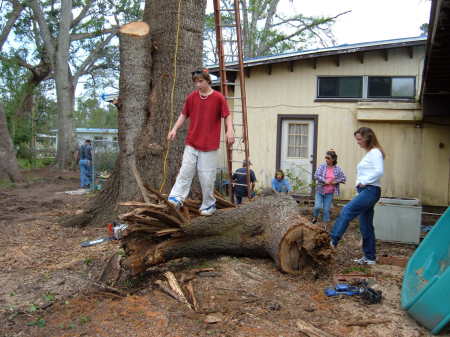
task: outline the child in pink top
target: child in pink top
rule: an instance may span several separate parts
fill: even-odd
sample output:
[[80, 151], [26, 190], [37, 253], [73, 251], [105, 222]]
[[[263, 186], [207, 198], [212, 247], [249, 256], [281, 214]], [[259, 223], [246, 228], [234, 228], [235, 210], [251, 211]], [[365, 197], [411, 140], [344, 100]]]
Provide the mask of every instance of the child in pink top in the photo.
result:
[[326, 194], [333, 194], [335, 190], [335, 185], [332, 183], [334, 180], [335, 179], [334, 170], [333, 166], [327, 166], [325, 178], [325, 182], [327, 183], [323, 186], [323, 193]]
[[326, 163], [320, 165], [315, 174], [315, 179], [317, 182], [314, 208], [312, 222], [316, 223], [319, 216], [320, 210], [323, 210], [323, 222], [327, 222], [330, 221], [330, 210], [334, 193], [339, 194], [339, 183], [345, 183], [346, 178], [341, 168], [337, 164], [337, 154], [332, 150], [326, 152], [325, 159]]

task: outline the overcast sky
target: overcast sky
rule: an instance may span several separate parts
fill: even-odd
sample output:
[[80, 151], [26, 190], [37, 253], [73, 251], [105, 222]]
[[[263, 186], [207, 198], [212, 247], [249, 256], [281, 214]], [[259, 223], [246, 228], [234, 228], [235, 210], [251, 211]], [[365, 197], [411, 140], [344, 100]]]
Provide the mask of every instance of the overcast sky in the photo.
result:
[[[429, 17], [431, 1], [423, 0], [293, 0], [292, 2], [288, 0], [281, 0], [278, 10], [287, 13], [299, 13], [310, 16], [328, 15], [333, 16], [339, 13], [351, 10], [352, 12], [340, 17], [335, 25], [333, 30], [337, 44], [365, 42], [419, 36], [420, 34], [420, 25], [429, 21]], [[212, 8], [212, 0], [208, 0], [208, 8]]]

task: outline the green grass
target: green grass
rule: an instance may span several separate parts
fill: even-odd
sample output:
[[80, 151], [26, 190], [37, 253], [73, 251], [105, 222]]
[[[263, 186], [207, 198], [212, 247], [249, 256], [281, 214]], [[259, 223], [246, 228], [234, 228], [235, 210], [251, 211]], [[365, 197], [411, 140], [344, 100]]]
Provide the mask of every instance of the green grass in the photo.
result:
[[88, 266], [92, 264], [93, 263], [93, 259], [91, 258], [85, 258], [83, 261], [84, 264]]
[[92, 319], [88, 316], [81, 316], [79, 319], [79, 321], [80, 325], [84, 325], [90, 322], [91, 320]]
[[0, 180], [0, 188], [11, 188], [16, 186], [17, 185], [13, 182], [8, 181], [10, 180]]
[[356, 266], [348, 268], [343, 271], [344, 274], [357, 272], [359, 273], [368, 274], [370, 273], [370, 269], [366, 267], [359, 266]]
[[55, 300], [55, 296], [53, 294], [47, 293], [49, 294], [44, 294], [43, 297], [47, 302], [51, 302]]
[[43, 318], [39, 318], [39, 319], [27, 323], [28, 326], [33, 326], [44, 327], [46, 326], [46, 322]]
[[38, 158], [33, 160], [25, 158], [19, 158], [17, 159], [19, 167], [22, 169], [41, 168], [49, 166], [54, 164], [56, 159], [52, 158]]

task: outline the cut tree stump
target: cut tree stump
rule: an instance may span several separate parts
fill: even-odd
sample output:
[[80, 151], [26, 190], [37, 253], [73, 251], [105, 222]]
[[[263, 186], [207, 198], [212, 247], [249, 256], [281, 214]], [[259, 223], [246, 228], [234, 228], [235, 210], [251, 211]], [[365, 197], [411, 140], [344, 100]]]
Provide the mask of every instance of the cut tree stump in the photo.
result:
[[[121, 242], [126, 254], [123, 264], [134, 275], [143, 272], [148, 268], [181, 257], [209, 256], [218, 254], [253, 257], [271, 257], [281, 271], [292, 274], [298, 274], [308, 269], [320, 268], [325, 272], [333, 253], [329, 247], [329, 237], [326, 231], [313, 225], [304, 217], [300, 215], [300, 208], [292, 197], [280, 194], [258, 197], [251, 203], [245, 204], [237, 208], [232, 204], [218, 198], [217, 204], [218, 209], [214, 215], [208, 217], [198, 216], [198, 211], [195, 207], [199, 201], [186, 200], [184, 207], [179, 211], [167, 206], [164, 195], [150, 191], [153, 200], [152, 204], [136, 204], [138, 208], [121, 216], [122, 220], [128, 222], [129, 227]], [[181, 221], [180, 213], [185, 220]]]

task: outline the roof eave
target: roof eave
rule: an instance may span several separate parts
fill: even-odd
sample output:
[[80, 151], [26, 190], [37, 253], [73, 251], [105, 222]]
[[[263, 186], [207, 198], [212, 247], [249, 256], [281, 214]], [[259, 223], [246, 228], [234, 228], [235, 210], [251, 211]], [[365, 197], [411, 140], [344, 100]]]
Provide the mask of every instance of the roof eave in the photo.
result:
[[[331, 48], [319, 51], [303, 52], [299, 52], [298, 54], [290, 55], [282, 55], [258, 59], [244, 60], [244, 68], [252, 67], [269, 64], [288, 62], [299, 60], [338, 55], [345, 55], [366, 52], [387, 49], [425, 45], [426, 41], [426, 38], [417, 38], [417, 39], [408, 41], [400, 42], [377, 44], [362, 46], [359, 47], [353, 46], [346, 48], [337, 47], [336, 49]], [[219, 69], [218, 65], [213, 65], [209, 67], [210, 72], [217, 72]], [[236, 63], [228, 63], [226, 67], [232, 68], [239, 65]]]

